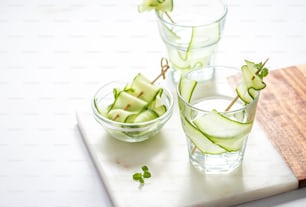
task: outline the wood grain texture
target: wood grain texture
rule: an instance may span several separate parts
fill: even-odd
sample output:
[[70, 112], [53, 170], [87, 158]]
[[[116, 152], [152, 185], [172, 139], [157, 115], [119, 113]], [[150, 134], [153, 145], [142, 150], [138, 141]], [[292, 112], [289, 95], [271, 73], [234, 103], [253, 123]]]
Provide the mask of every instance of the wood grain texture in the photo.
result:
[[297, 67], [303, 74], [305, 78], [306, 76], [306, 64], [301, 64], [303, 65], [298, 65]]
[[266, 79], [267, 87], [261, 93], [257, 111], [257, 118], [268, 135], [273, 144], [283, 157], [299, 181], [299, 188], [306, 187], [306, 77], [306, 64], [304, 65], [294, 66], [277, 70], [273, 70]]

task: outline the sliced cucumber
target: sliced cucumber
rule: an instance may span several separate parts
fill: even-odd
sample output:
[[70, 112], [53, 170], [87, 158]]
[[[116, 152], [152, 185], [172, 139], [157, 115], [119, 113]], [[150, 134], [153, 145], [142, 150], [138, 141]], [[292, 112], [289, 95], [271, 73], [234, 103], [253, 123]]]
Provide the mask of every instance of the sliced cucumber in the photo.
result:
[[252, 127], [252, 123], [242, 123], [228, 118], [215, 110], [214, 110], [194, 120], [195, 125], [199, 128], [199, 130], [217, 144], [231, 151], [239, 149], [242, 145], [244, 139], [250, 132]]
[[244, 83], [245, 83], [248, 88], [254, 88], [256, 90], [260, 90], [264, 88], [265, 88], [266, 84], [263, 81], [256, 73], [256, 70], [254, 73], [253, 69], [246, 66], [242, 66], [242, 79]]
[[107, 117], [111, 120], [119, 122], [126, 122], [126, 119], [133, 114], [135, 114], [135, 112], [133, 112], [121, 109], [113, 109], [111, 110], [107, 113]]
[[190, 70], [200, 68], [208, 64], [209, 58], [209, 56], [197, 55], [195, 54], [197, 53], [192, 53], [189, 58], [185, 60], [184, 58], [185, 54], [184, 53], [173, 49], [174, 50], [169, 51], [169, 58], [171, 63], [174, 68], [181, 70]]
[[150, 11], [151, 10], [156, 9], [156, 10], [164, 12], [171, 11], [173, 10], [173, 0], [143, 0], [142, 4], [138, 5], [138, 12]]
[[185, 78], [181, 78], [179, 84], [179, 91], [182, 98], [188, 103], [190, 103], [194, 90], [198, 82], [194, 80], [192, 80]]
[[196, 27], [192, 27], [191, 38], [186, 50], [184, 57], [183, 54], [180, 53], [180, 51], [178, 51], [179, 56], [183, 61], [187, 61], [189, 60], [191, 55], [191, 51], [194, 45], [194, 41], [196, 37]]
[[156, 96], [155, 100], [154, 100], [148, 105], [148, 109], [152, 110], [153, 111], [160, 116], [164, 114], [167, 110], [167, 108], [163, 103], [162, 105], [161, 98], [158, 94], [158, 96]]
[[107, 111], [107, 107], [102, 108], [98, 106], [98, 102], [97, 104], [98, 101], [95, 97], [94, 99], [94, 106], [99, 114], [103, 116], [106, 116], [108, 109]]
[[166, 23], [161, 22], [160, 25], [163, 28], [161, 28], [164, 32], [165, 30], [165, 33], [167, 37], [167, 39], [175, 40], [179, 41], [177, 40], [181, 40], [181, 37], [172, 29], [165, 24]]
[[193, 27], [192, 34], [192, 39], [190, 43], [190, 48], [194, 48], [199, 46], [203, 46], [203, 45], [207, 46], [215, 44], [220, 40], [221, 36], [220, 27], [220, 23], [219, 23], [215, 22], [217, 23], [212, 24], [209, 26], [197, 27]]
[[126, 85], [122, 90], [119, 88], [114, 88], [113, 91], [114, 100], [112, 104], [103, 107], [99, 107], [96, 97], [94, 100], [94, 106], [99, 114], [111, 120], [119, 122], [137, 123], [144, 122], [151, 120], [163, 115], [167, 111], [167, 107], [162, 103], [162, 99], [163, 89], [156, 86], [149, 81], [146, 77], [139, 73], [133, 80], [131, 83]]
[[141, 74], [139, 73], [134, 79], [132, 82], [132, 83], [125, 87], [124, 91], [142, 100], [147, 102], [151, 102], [157, 95], [162, 89], [153, 84], [145, 77]]
[[195, 27], [192, 27], [191, 36], [189, 43], [187, 47], [186, 51], [182, 52], [184, 51], [176, 50], [176, 49], [171, 52], [170, 51], [169, 57], [170, 55], [170, 61], [175, 68], [183, 70], [190, 70], [194, 67], [193, 66], [190, 61], [192, 47], [193, 47], [194, 40], [195, 34], [194, 36], [195, 31]]
[[142, 111], [147, 105], [147, 102], [144, 101], [136, 97], [135, 97], [128, 93], [122, 90], [116, 98], [115, 101], [110, 108], [110, 110], [115, 109], [122, 109], [127, 111], [138, 112]]
[[165, 112], [166, 114], [167, 108], [165, 105], [163, 105], [156, 108], [151, 109], [157, 114], [159, 115], [157, 116], [160, 116], [164, 114]]
[[187, 119], [183, 118], [182, 119], [182, 124], [184, 131], [188, 137], [197, 148], [199, 150], [204, 153], [214, 154], [218, 154], [226, 152], [227, 151], [223, 148], [215, 144], [206, 136], [198, 129], [191, 124]]
[[140, 123], [152, 120], [158, 117], [158, 114], [156, 112], [149, 109], [145, 110], [137, 114], [134, 114], [128, 117], [127, 118], [125, 121], [127, 123]]
[[[247, 104], [251, 103], [253, 100], [252, 96], [250, 96], [248, 89], [244, 83], [241, 83], [237, 86], [236, 90], [237, 94], [241, 100], [245, 102]], [[253, 93], [252, 91], [253, 95], [255, 95], [254, 92]]]
[[245, 60], [246, 65], [242, 66], [243, 67], [247, 67], [252, 73], [256, 73], [258, 69], [259, 68], [257, 68], [255, 63], [247, 60]]
[[[176, 50], [169, 52], [170, 61], [175, 68], [183, 70], [189, 70], [199, 68], [204, 66], [208, 64], [211, 56], [216, 47], [216, 43], [220, 40], [220, 32], [219, 23], [216, 23], [208, 27], [192, 27], [191, 36], [190, 40], [185, 52], [180, 51]], [[203, 53], [203, 49], [200, 48], [205, 46], [206, 52]]]
[[113, 94], [115, 99], [117, 98], [121, 91], [122, 90], [118, 88], [114, 88], [113, 90]]
[[163, 90], [160, 90], [158, 95], [156, 96], [154, 100], [153, 100], [149, 103], [148, 108], [153, 108], [151, 109], [157, 108], [163, 105], [162, 101], [161, 96], [163, 92]]
[[253, 62], [247, 61], [245, 61], [247, 65], [242, 66], [241, 71], [242, 69], [242, 82], [237, 86], [236, 91], [241, 100], [242, 100], [247, 104], [251, 102], [257, 97], [259, 89], [260, 90], [261, 90], [266, 87], [266, 85], [263, 81], [261, 77], [257, 74], [257, 70], [258, 70], [256, 66]]

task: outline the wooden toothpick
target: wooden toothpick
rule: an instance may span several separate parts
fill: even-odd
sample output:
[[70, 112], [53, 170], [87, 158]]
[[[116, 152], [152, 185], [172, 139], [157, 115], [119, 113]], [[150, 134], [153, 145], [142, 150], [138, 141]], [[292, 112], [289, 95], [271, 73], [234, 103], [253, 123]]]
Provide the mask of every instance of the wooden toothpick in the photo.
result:
[[172, 24], [176, 24], [175, 23], [174, 21], [168, 13], [169, 12], [164, 12], [171, 22]]
[[168, 63], [168, 60], [166, 58], [162, 57], [161, 60], [161, 73], [152, 81], [150, 82], [153, 84], [161, 77], [163, 77], [164, 80], [166, 78], [165, 75], [167, 71], [170, 67]]

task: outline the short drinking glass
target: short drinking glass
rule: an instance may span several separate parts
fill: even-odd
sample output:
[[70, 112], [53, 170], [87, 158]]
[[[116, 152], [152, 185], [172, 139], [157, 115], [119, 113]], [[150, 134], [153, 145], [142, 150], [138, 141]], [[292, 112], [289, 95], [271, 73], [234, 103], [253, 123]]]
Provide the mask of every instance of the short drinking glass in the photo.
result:
[[217, 46], [221, 38], [225, 23], [225, 20], [227, 12], [227, 6], [220, 0], [192, 0], [184, 1], [178, 0], [174, 2], [172, 12], [167, 13], [160, 11], [156, 11], [158, 22], [158, 26], [161, 38], [165, 45], [168, 53], [168, 57], [171, 64], [172, 72], [172, 77], [175, 83], [177, 83], [181, 75], [186, 72], [193, 69], [201, 68], [208, 65], [213, 65]]
[[[240, 81], [241, 72], [239, 69], [228, 67], [209, 66], [205, 68], [193, 70], [184, 75], [177, 87], [178, 101], [182, 126], [187, 139], [190, 161], [196, 168], [205, 173], [228, 173], [240, 166], [243, 159], [248, 136], [251, 131], [255, 115], [259, 94], [252, 102], [247, 105], [236, 96], [235, 88]], [[205, 75], [208, 69], [212, 71], [212, 75], [210, 79], [206, 79]], [[236, 100], [229, 110], [228, 108], [232, 100]]]

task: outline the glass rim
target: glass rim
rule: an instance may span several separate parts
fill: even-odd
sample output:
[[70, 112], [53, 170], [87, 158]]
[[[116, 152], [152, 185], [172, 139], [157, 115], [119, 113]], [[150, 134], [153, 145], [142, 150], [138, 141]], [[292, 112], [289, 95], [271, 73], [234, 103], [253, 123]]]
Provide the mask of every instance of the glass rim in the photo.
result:
[[[249, 107], [254, 104], [258, 101], [260, 95], [260, 91], [256, 91], [258, 92], [258, 95], [249, 103], [237, 109], [225, 111], [226, 110], [221, 111], [217, 111], [223, 114], [227, 114], [239, 112], [245, 110]], [[235, 70], [235, 71], [239, 72], [239, 68], [230, 66], [215, 65], [213, 66], [208, 66], [190, 71], [183, 75], [183, 77], [185, 77], [189, 74], [196, 71], [208, 69], [212, 69], [219, 68]], [[193, 105], [187, 102], [181, 95], [179, 91], [179, 84], [177, 84], [176, 88], [176, 92], [179, 100], [180, 99], [186, 105], [192, 109], [195, 110], [205, 113], [207, 113], [211, 111], [212, 110], [207, 110], [196, 107]], [[234, 96], [233, 98], [235, 98]]]
[[165, 13], [160, 11], [159, 10], [155, 10], [156, 15], [160, 21], [161, 21], [166, 24], [177, 27], [187, 28], [198, 27], [207, 27], [213, 24], [215, 24], [222, 21], [226, 16], [228, 12], [228, 7], [226, 3], [222, 0], [219, 0], [219, 1], [222, 5], [224, 10], [223, 14], [218, 18], [213, 21], [210, 22], [205, 24], [192, 25], [188, 25], [173, 23], [170, 21], [165, 20], [161, 15], [161, 13]]

